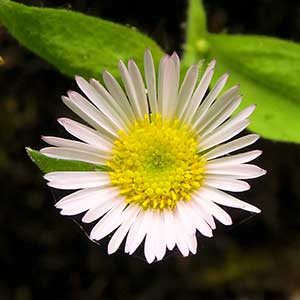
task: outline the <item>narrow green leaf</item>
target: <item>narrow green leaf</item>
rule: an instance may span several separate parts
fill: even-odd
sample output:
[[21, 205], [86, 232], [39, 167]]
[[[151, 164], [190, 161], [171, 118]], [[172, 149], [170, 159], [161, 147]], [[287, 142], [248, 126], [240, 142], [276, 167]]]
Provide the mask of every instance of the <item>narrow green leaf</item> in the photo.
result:
[[206, 39], [206, 33], [207, 35], [206, 26], [206, 16], [205, 11], [203, 7], [202, 0], [190, 0], [188, 6], [187, 16], [186, 33], [186, 41], [184, 47], [185, 52], [184, 53], [184, 63], [186, 66], [195, 63], [200, 57], [204, 57], [209, 49], [209, 45]]
[[243, 107], [255, 103], [259, 106], [253, 115], [250, 129], [262, 135], [263, 137], [279, 141], [294, 142], [300, 142], [300, 45], [295, 43], [269, 37], [255, 36], [212, 34], [207, 37], [211, 45], [211, 56], [217, 59], [216, 78], [223, 73], [228, 71], [231, 75], [227, 86], [240, 83], [241, 87], [241, 91], [244, 96], [243, 102]]
[[65, 160], [53, 158], [46, 156], [38, 151], [34, 150], [30, 148], [26, 148], [27, 153], [33, 162], [45, 173], [47, 173], [57, 171], [108, 171], [109, 169], [108, 167], [104, 166], [100, 166], [88, 163], [77, 161]]
[[119, 59], [125, 59], [132, 58], [141, 66], [145, 48], [150, 48], [153, 54], [154, 58], [159, 59], [162, 53], [160, 49], [154, 41], [141, 33], [134, 29], [97, 18], [66, 10], [30, 7], [7, 0], [0, 0], [0, 21], [7, 27], [9, 31], [20, 43], [57, 67], [62, 73], [72, 76], [78, 74], [87, 77], [99, 78], [103, 70], [107, 69], [118, 77], [117, 63]]

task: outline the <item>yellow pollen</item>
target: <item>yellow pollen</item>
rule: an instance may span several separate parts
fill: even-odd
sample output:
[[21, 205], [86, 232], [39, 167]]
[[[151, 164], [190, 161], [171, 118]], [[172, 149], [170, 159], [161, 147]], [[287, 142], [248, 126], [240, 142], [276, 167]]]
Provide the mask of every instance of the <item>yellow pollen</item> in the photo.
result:
[[136, 121], [128, 134], [122, 131], [119, 132], [119, 138], [115, 141], [112, 153], [112, 159], [106, 163], [111, 168], [110, 175], [112, 184], [120, 188], [120, 194], [125, 197], [127, 203], [135, 203], [139, 205], [144, 209], [154, 209], [161, 210], [168, 209], [172, 210], [176, 207], [176, 203], [181, 200], [186, 201], [191, 200], [191, 193], [202, 185], [204, 168], [206, 161], [204, 157], [200, 157], [197, 153], [197, 141], [196, 136], [192, 130], [186, 125], [180, 123], [177, 119], [173, 120], [162, 120], [161, 115], [157, 114], [155, 115], [145, 115], [143, 121]]

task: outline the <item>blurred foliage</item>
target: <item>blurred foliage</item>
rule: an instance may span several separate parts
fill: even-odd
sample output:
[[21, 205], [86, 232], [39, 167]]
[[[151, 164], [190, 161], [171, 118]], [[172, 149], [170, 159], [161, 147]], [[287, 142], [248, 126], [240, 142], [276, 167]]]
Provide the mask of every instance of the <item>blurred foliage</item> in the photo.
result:
[[145, 48], [149, 48], [152, 50], [154, 57], [162, 56], [162, 52], [155, 42], [133, 28], [128, 27], [68, 10], [40, 8], [22, 5], [13, 1], [5, 0], [0, 0], [0, 20], [9, 30], [12, 35], [23, 45], [56, 66], [63, 73], [72, 76], [79, 74], [88, 78], [100, 78], [101, 74], [104, 69], [108, 69], [113, 75], [119, 77], [119, 73], [117, 65], [118, 60], [132, 58], [140, 65], [142, 64]]
[[202, 0], [190, 0], [187, 9], [186, 32], [186, 36], [184, 46], [183, 61], [186, 66], [189, 66], [194, 63], [201, 58], [205, 57], [208, 51], [209, 51], [208, 44], [206, 40], [207, 31], [206, 26], [207, 21], [206, 18], [206, 13], [203, 7]]
[[27, 153], [28, 155], [37, 166], [45, 173], [57, 171], [99, 171], [108, 170], [109, 168], [105, 166], [95, 165], [89, 163], [78, 161], [66, 160], [62, 159], [50, 158], [39, 152], [30, 148], [26, 148]]
[[206, 21], [205, 12], [200, 0], [190, 0], [187, 25], [187, 37], [185, 45], [184, 63], [189, 64], [201, 58], [217, 59], [216, 78], [228, 71], [231, 75], [226, 86], [227, 88], [239, 82], [241, 86], [241, 91], [245, 97], [240, 108], [245, 108], [254, 102], [258, 105], [258, 109], [252, 117], [252, 122], [249, 128], [266, 138], [281, 141], [300, 143], [300, 124], [298, 120], [300, 113], [300, 45], [290, 41], [281, 40], [277, 38], [257, 35], [213, 34], [206, 31]]
[[244, 96], [241, 108], [245, 108], [253, 103], [257, 103], [257, 109], [255, 113], [251, 118], [252, 123], [249, 128], [263, 136], [274, 140], [300, 143], [300, 124], [299, 120], [300, 112], [300, 45], [291, 42], [263, 36], [245, 35], [209, 34], [208, 39], [211, 51], [211, 57], [217, 58], [218, 64], [216, 70], [216, 77], [220, 76], [227, 71], [231, 74], [227, 84], [227, 88], [239, 82], [241, 88], [241, 92]]
[[[216, 299], [229, 300], [239, 299], [260, 300], [299, 300], [300, 272], [299, 260], [300, 200], [299, 181], [300, 149], [298, 145], [261, 140], [258, 147], [265, 151], [257, 163], [268, 170], [268, 175], [252, 183], [254, 189], [241, 195], [242, 200], [248, 201], [262, 208], [263, 213], [256, 217], [230, 210], [237, 225], [229, 228], [218, 227], [213, 239], [199, 238], [199, 254], [185, 259], [175, 254], [160, 263], [149, 266], [138, 257], [129, 257], [121, 253], [111, 256], [107, 256], [105, 244], [101, 246], [91, 243], [72, 221], [60, 216], [53, 204], [55, 199], [61, 197], [47, 189], [40, 172], [27, 157], [24, 147], [30, 145], [41, 148], [40, 134], [65, 135], [55, 121], [58, 116], [74, 117], [59, 99], [69, 88], [76, 89], [74, 81], [60, 74], [47, 63], [18, 45], [4, 28], [0, 26], [0, 55], [6, 61], [0, 68], [0, 123], [0, 169], [1, 191], [0, 224], [1, 228], [0, 241], [0, 300], [98, 300], [102, 299], [159, 300], [165, 299], [182, 300]], [[26, 4], [49, 6], [76, 10], [121, 23], [134, 25], [156, 40], [165, 50], [179, 50], [184, 40], [184, 25], [186, 6], [185, 1], [127, 1], [118, 2], [110, 0], [97, 1], [79, 0], [68, 2], [61, 0], [52, 1], [24, 0]], [[300, 41], [300, 3], [293, 1], [242, 1], [210, 0], [204, 2], [208, 15], [208, 27], [210, 32], [246, 33], [271, 35]]]

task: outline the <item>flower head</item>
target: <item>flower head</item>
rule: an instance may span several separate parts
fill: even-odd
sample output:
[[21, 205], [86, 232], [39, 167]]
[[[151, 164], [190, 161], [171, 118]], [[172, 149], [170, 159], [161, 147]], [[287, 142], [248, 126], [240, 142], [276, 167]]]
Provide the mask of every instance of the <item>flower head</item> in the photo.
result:
[[[180, 62], [176, 53], [171, 56], [165, 55], [160, 62], [157, 78], [151, 53], [147, 50], [144, 57], [144, 81], [138, 67], [131, 59], [127, 68], [121, 60], [119, 68], [125, 90], [111, 74], [105, 71], [102, 76], [105, 86], [93, 79], [88, 82], [80, 77], [76, 77], [77, 84], [87, 98], [73, 91], [68, 92], [68, 97], [62, 97], [64, 103], [89, 125], [85, 125], [64, 117], [57, 121], [78, 141], [48, 136], [42, 138], [51, 146], [40, 150], [44, 155], [61, 159], [89, 162], [95, 165], [95, 171], [69, 172], [53, 172], [45, 175], [48, 185], [57, 189], [78, 190], [62, 198], [56, 205], [64, 216], [82, 214], [82, 221], [87, 223], [96, 222], [90, 233], [91, 240], [99, 240], [112, 233], [108, 248], [108, 254], [115, 252], [125, 239], [125, 252], [131, 254], [144, 242], [144, 254], [149, 263], [163, 258], [167, 249], [172, 250], [177, 246], [183, 256], [197, 253], [196, 230], [206, 237], [211, 237], [216, 226], [215, 219], [226, 225], [232, 224], [231, 216], [217, 204], [259, 213], [259, 209], [228, 194], [223, 191], [240, 192], [250, 189], [249, 184], [243, 180], [253, 178], [266, 174], [263, 169], [248, 163], [260, 155], [261, 151], [256, 150], [232, 155], [228, 155], [253, 143], [259, 138], [254, 133], [231, 140], [249, 125], [248, 117], [256, 107], [251, 106], [231, 117], [241, 101], [236, 85], [219, 96], [226, 82], [228, 75], [224, 74], [207, 94], [207, 91], [214, 72], [215, 61], [211, 61], [198, 83], [199, 64], [190, 66], [180, 86]], [[106, 165], [106, 171], [96, 167]]]

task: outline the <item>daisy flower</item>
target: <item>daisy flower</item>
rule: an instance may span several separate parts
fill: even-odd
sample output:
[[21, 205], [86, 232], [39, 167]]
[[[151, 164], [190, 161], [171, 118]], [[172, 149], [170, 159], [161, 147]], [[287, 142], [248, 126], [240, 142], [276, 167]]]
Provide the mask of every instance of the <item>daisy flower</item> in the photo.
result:
[[108, 252], [110, 254], [118, 250], [124, 241], [124, 252], [132, 255], [140, 245], [144, 244], [144, 253], [148, 263], [162, 259], [167, 251], [177, 247], [184, 257], [197, 252], [197, 231], [207, 237], [212, 237], [216, 219], [224, 225], [232, 225], [232, 220], [228, 213], [218, 205], [237, 208], [256, 213], [261, 210], [225, 192], [240, 192], [248, 190], [251, 186], [243, 180], [262, 176], [266, 171], [256, 166], [248, 163], [260, 155], [261, 151], [257, 150], [236, 154], [230, 154], [253, 143], [260, 137], [254, 133], [231, 140], [248, 126], [250, 114], [254, 111], [255, 106], [251, 106], [230, 117], [241, 103], [242, 98], [238, 93], [239, 87], [235, 86], [219, 95], [229, 76], [225, 73], [208, 92], [215, 66], [215, 61], [210, 62], [200, 79], [198, 63], [189, 67], [180, 85], [180, 62], [177, 54], [162, 56], [157, 75], [151, 53], [147, 50], [144, 56], [144, 78], [134, 61], [130, 59], [127, 67], [122, 61], [118, 63], [123, 86], [106, 70], [103, 74], [103, 85], [94, 79], [87, 81], [77, 75], [76, 81], [84, 96], [74, 91], [69, 91], [67, 96], [62, 98], [63, 102], [88, 125], [66, 118], [61, 118], [57, 121], [78, 140], [73, 140], [49, 136], [42, 137], [50, 146], [40, 150], [44, 155], [60, 159], [88, 162], [95, 165], [95, 171], [70, 172], [51, 172], [44, 176], [50, 186], [57, 189], [76, 190], [56, 203], [56, 207], [61, 210], [61, 214], [70, 216], [81, 214], [82, 222], [93, 224], [89, 239], [98, 241], [109, 235]]

